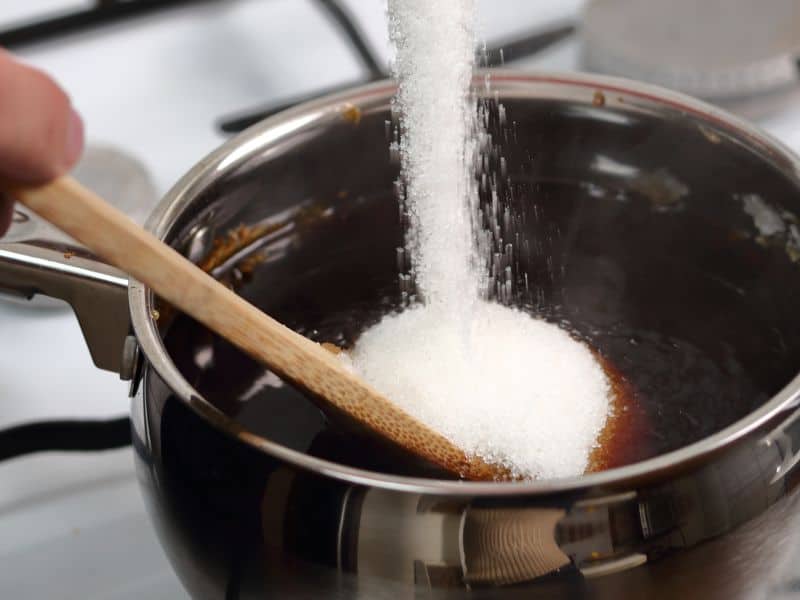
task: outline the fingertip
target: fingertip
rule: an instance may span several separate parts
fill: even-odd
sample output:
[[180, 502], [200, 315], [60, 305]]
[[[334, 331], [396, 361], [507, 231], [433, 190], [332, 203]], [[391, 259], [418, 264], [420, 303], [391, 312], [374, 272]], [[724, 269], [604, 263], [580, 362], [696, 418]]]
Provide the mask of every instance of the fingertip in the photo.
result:
[[70, 170], [80, 157], [84, 143], [84, 127], [80, 117], [75, 111], [66, 92], [51, 78], [43, 72], [15, 61], [12, 57], [0, 53], [0, 135], [0, 174], [15, 181], [30, 183], [44, 183]]

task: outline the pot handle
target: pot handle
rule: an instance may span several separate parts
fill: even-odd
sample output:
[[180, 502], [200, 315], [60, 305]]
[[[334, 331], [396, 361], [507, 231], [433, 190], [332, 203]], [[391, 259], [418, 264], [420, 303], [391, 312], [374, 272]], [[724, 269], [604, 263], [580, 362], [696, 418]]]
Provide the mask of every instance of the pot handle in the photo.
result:
[[127, 296], [128, 281], [125, 274], [93, 257], [85, 248], [55, 231], [22, 207], [16, 207], [11, 229], [0, 241], [0, 293], [30, 300], [39, 294], [66, 301], [72, 308], [78, 320], [94, 363], [99, 368], [120, 373], [127, 371], [123, 364], [123, 352], [131, 327]]

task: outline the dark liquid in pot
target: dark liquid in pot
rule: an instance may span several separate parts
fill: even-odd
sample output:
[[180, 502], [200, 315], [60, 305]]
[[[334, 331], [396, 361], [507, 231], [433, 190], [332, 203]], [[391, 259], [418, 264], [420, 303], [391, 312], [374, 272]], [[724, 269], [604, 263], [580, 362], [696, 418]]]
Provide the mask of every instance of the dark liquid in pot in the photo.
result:
[[[521, 211], [528, 214], [523, 235], [537, 244], [520, 259], [520, 273], [528, 273], [531, 293], [520, 299], [521, 307], [536, 316], [561, 323], [600, 355], [619, 390], [618, 418], [592, 460], [597, 469], [632, 463], [700, 440], [746, 415], [785, 385], [798, 367], [797, 343], [779, 345], [780, 332], [768, 322], [782, 314], [762, 315], [754, 289], [763, 284], [756, 272], [766, 264], [790, 278], [795, 267], [775, 250], [733, 238], [725, 226], [688, 213], [655, 211], [651, 203], [628, 192], [622, 203], [616, 191], [556, 181], [520, 182], [516, 197], [536, 199]], [[315, 340], [350, 347], [362, 331], [399, 304], [395, 250], [403, 238], [396, 203], [391, 194], [345, 200], [341, 197], [308, 212], [289, 238], [279, 240], [239, 291], [274, 317]], [[285, 446], [346, 465], [394, 474], [447, 477], [445, 473], [328, 419], [308, 399], [187, 317], [179, 315], [169, 327], [166, 342], [174, 361], [190, 383], [208, 400], [253, 432]]]

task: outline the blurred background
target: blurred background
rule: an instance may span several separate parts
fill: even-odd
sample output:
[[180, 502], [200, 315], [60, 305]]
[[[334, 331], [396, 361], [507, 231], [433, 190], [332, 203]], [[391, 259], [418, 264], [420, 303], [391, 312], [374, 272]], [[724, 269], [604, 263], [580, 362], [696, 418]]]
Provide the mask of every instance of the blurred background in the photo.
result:
[[[87, 151], [75, 174], [142, 222], [156, 202], [195, 162], [239, 130], [284, 107], [335, 90], [386, 77], [391, 56], [386, 29], [385, 0], [0, 0], [0, 45], [56, 77], [86, 120]], [[539, 71], [593, 71], [643, 80], [696, 95], [753, 121], [799, 152], [800, 140], [800, 0], [478, 0], [480, 32], [486, 44], [485, 61], [488, 65]], [[94, 454], [39, 453], [0, 462], [0, 597], [49, 598], [185, 598], [156, 541], [138, 495], [129, 448]], [[0, 303], [0, 429], [52, 418], [111, 418], [124, 416], [128, 409], [127, 386], [114, 375], [94, 369], [75, 318], [65, 305]], [[796, 590], [776, 582], [774, 597], [792, 597]], [[48, 577], [40, 577], [43, 562], [48, 565]]]

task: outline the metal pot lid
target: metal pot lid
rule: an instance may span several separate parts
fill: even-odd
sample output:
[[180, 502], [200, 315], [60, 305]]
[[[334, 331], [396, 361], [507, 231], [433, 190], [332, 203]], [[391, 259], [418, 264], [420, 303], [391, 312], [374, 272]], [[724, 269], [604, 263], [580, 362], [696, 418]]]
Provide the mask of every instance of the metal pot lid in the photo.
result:
[[[144, 165], [138, 158], [116, 147], [104, 144], [91, 143], [86, 147], [80, 160], [74, 168], [73, 175], [76, 179], [105, 198], [138, 224], [142, 226], [158, 201], [158, 194], [151, 177]], [[76, 251], [86, 251], [85, 246], [44, 220], [21, 204], [14, 206], [14, 213], [11, 227], [3, 237], [3, 243], [33, 243], [61, 249], [66, 255]], [[0, 301], [35, 308], [62, 310], [69, 308], [68, 304], [40, 293], [29, 299], [22, 299], [0, 293]]]
[[777, 91], [796, 85], [800, 79], [800, 0], [702, 0], [671, 0], [590, 0], [585, 9], [583, 25], [583, 63], [589, 70], [642, 80], [707, 99], [718, 100], [738, 99]]
[[[147, 170], [139, 159], [113, 146], [93, 143], [87, 146], [80, 160], [75, 166], [72, 174], [75, 179], [109, 200], [116, 208], [122, 211], [138, 224], [142, 226], [157, 203], [158, 194]], [[66, 244], [72, 247], [83, 247], [80, 243], [37, 216], [24, 206], [17, 204], [11, 229], [4, 237], [4, 241], [11, 242], [44, 239], [52, 243]]]

